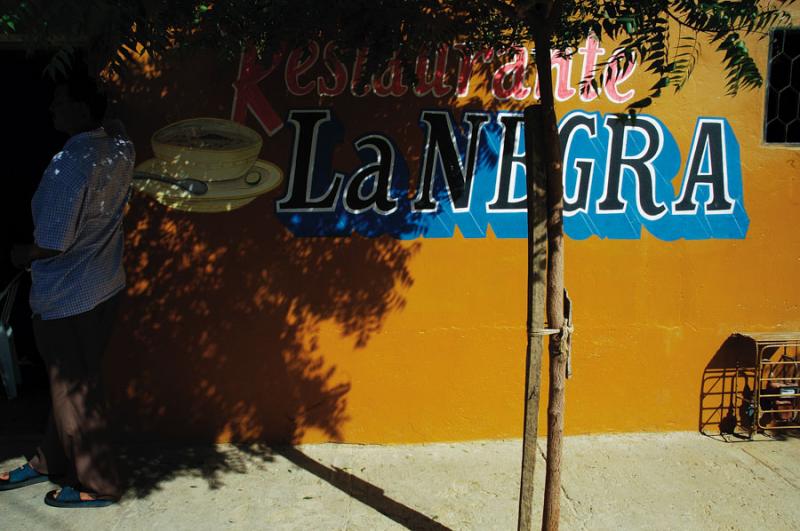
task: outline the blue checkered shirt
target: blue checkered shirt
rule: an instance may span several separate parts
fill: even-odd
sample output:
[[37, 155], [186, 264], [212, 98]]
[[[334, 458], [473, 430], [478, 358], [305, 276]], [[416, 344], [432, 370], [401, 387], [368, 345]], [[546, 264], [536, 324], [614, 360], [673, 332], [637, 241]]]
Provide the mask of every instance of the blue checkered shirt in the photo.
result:
[[132, 143], [125, 136], [110, 136], [102, 129], [72, 136], [50, 163], [32, 200], [35, 242], [39, 247], [61, 251], [59, 255], [34, 261], [31, 266], [32, 282], [30, 304], [33, 312], [45, 320], [67, 317], [89, 311], [125, 287], [125, 275], [122, 262], [123, 244], [122, 220], [132, 179], [135, 155]]

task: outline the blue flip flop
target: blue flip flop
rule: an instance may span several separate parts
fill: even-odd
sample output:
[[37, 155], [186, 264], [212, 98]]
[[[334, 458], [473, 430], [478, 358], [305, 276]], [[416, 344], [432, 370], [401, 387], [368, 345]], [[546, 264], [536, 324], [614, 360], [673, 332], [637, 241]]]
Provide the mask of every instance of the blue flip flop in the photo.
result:
[[44, 499], [45, 504], [52, 507], [61, 508], [93, 508], [106, 507], [116, 503], [116, 499], [111, 497], [98, 497], [92, 500], [81, 500], [79, 491], [72, 487], [66, 486], [59, 491], [54, 490], [47, 493]]
[[9, 472], [9, 478], [6, 480], [0, 480], [0, 491], [10, 490], [48, 481], [49, 481], [49, 475], [41, 474], [34, 469], [27, 463], [16, 469]]

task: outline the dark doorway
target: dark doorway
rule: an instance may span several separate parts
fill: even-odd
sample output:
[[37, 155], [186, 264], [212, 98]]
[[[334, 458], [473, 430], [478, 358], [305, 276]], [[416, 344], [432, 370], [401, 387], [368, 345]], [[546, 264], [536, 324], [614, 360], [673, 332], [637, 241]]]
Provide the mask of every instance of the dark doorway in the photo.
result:
[[[11, 264], [9, 253], [14, 243], [32, 242], [32, 224], [30, 202], [43, 172], [53, 155], [60, 150], [67, 138], [53, 129], [49, 109], [53, 85], [42, 73], [51, 55], [46, 52], [29, 52], [19, 49], [0, 49], [0, 60], [4, 81], [0, 86], [0, 100], [3, 104], [2, 125], [4, 130], [2, 146], [3, 171], [0, 175], [0, 267], [0, 286], [5, 287], [17, 272]], [[28, 294], [30, 287], [30, 276], [23, 274], [11, 318], [22, 378], [17, 399], [5, 400], [5, 392], [0, 385], [0, 416], [4, 420], [0, 425], [0, 435], [22, 435], [38, 433], [43, 427], [49, 404], [49, 394], [45, 372], [33, 339]]]

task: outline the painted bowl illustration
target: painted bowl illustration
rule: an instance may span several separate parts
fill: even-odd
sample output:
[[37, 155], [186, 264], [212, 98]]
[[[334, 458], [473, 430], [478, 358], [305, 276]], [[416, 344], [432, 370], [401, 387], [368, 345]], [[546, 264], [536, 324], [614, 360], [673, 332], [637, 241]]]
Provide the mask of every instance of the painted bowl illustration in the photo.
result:
[[152, 134], [151, 144], [156, 158], [168, 163], [173, 163], [188, 166], [198, 179], [211, 182], [239, 178], [255, 163], [262, 146], [262, 138], [257, 132], [239, 123], [228, 120], [213, 118], [193, 118], [168, 125]]
[[263, 141], [256, 131], [231, 121], [212, 118], [198, 118], [170, 124], [153, 134], [152, 143], [156, 157], [139, 164], [134, 171], [133, 188], [150, 196], [169, 208], [194, 212], [224, 212], [234, 210], [243, 206], [280, 185], [283, 179], [283, 173], [277, 165], [257, 158]]

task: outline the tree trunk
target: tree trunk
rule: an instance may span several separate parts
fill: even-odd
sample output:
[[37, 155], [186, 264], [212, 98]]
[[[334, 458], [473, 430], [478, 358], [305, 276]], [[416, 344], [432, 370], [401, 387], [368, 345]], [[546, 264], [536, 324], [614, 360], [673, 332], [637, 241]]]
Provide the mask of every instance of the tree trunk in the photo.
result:
[[[535, 34], [536, 65], [539, 79], [543, 117], [541, 128], [536, 134], [541, 135], [544, 146], [542, 157], [547, 179], [547, 230], [548, 238], [546, 314], [549, 328], [560, 329], [564, 326], [564, 277], [562, 157], [552, 89], [552, 77], [550, 53], [551, 33], [545, 27]], [[549, 346], [550, 357], [546, 478], [542, 528], [546, 530], [558, 529], [560, 512], [560, 480], [564, 414], [564, 401], [566, 360], [560, 351], [561, 334], [550, 335]]]
[[537, 450], [538, 418], [543, 344], [541, 335], [532, 335], [531, 331], [542, 329], [544, 325], [545, 283], [547, 254], [546, 245], [547, 234], [546, 177], [540, 155], [543, 151], [542, 135], [535, 133], [541, 129], [543, 115], [541, 105], [526, 107], [524, 117], [526, 178], [528, 225], [528, 284], [526, 376], [525, 389], [525, 414], [523, 440], [522, 471], [521, 475], [518, 520], [518, 531], [532, 530], [532, 511], [534, 487], [534, 473]]

